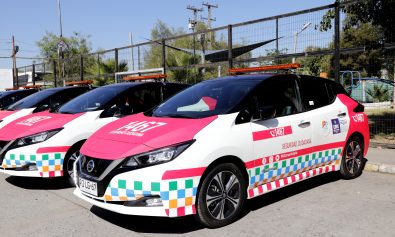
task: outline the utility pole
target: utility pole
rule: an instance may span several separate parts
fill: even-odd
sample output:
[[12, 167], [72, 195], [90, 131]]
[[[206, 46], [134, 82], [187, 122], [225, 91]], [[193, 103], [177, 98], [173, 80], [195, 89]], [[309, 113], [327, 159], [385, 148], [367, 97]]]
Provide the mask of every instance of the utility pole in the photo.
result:
[[[189, 29], [191, 29], [195, 34], [195, 28], [198, 22], [197, 19], [197, 14], [198, 12], [202, 12], [204, 10], [201, 8], [197, 8], [193, 6], [188, 5], [187, 8], [187, 9], [192, 11], [194, 16], [194, 19], [192, 20], [189, 19]], [[193, 64], [195, 64], [196, 50], [196, 36], [197, 35], [193, 34]]]
[[14, 34], [12, 37], [12, 50], [13, 66], [13, 87], [19, 87], [18, 78], [18, 72], [16, 66], [16, 54], [19, 50], [19, 46], [15, 46]]
[[[208, 14], [207, 18], [203, 17], [200, 19], [207, 20], [207, 23], [208, 29], [211, 30], [211, 21], [216, 21], [216, 18], [212, 18], [212, 8], [218, 8], [218, 5], [213, 5], [207, 2], [208, 3], [203, 2], [202, 5], [206, 7], [207, 7]], [[212, 48], [212, 44], [211, 46], [212, 38], [212, 32], [210, 30], [209, 35], [209, 38], [208, 45], [211, 50]]]
[[[63, 52], [65, 47], [66, 47], [64, 42], [63, 41], [62, 22], [62, 18], [61, 5], [60, 0], [58, 0], [58, 7], [59, 17], [60, 35], [60, 40], [58, 44], [58, 49], [59, 67], [60, 74], [59, 78], [62, 80], [64, 76], [64, 54]], [[56, 87], [57, 87], [57, 85], [53, 85]]]

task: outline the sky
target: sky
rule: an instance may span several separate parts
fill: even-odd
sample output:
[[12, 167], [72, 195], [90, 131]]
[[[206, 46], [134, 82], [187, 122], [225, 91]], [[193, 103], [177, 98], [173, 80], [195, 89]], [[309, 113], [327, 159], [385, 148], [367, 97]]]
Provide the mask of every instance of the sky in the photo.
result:
[[[192, 12], [186, 9], [188, 5], [202, 7], [202, 0], [155, 0], [146, 0], [142, 1], [130, 0], [61, 0], [63, 36], [68, 37], [74, 32], [90, 36], [89, 40], [94, 51], [98, 49], [111, 49], [129, 45], [129, 33], [132, 32], [134, 43], [146, 42], [145, 38], [150, 38], [150, 31], [158, 20], [165, 22], [168, 26], [176, 28], [183, 27], [187, 32], [188, 19], [192, 17]], [[48, 31], [60, 35], [58, 0], [0, 0], [0, 57], [7, 57], [11, 55], [11, 42], [13, 34], [20, 49], [17, 56], [24, 57], [32, 57], [39, 56], [40, 52], [36, 44]], [[212, 17], [217, 19], [211, 23], [213, 28], [237, 23], [325, 5], [332, 4], [334, 0], [240, 0], [209, 0], [209, 4], [217, 4], [218, 8], [213, 8]], [[12, 68], [12, 58], [0, 58], [0, 68]], [[32, 64], [31, 60], [17, 59], [18, 67]], [[203, 11], [202, 16], [207, 18], [207, 11]]]

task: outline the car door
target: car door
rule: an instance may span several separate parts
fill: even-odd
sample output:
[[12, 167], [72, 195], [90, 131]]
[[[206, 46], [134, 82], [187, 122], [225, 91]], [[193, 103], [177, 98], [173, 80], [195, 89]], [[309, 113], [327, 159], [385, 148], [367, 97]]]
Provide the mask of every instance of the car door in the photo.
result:
[[310, 76], [302, 76], [300, 81], [302, 102], [310, 118], [312, 130], [312, 154], [314, 167], [332, 164], [333, 163], [340, 163], [341, 152], [348, 128], [349, 120], [347, 114], [347, 108], [337, 101], [336, 102], [336, 97], [328, 83], [324, 79]]
[[273, 106], [275, 110], [275, 114], [273, 118], [262, 120], [258, 120], [251, 123], [254, 153], [255, 159], [261, 159], [261, 165], [254, 170], [255, 177], [253, 179], [255, 182], [254, 186], [263, 184], [295, 174], [308, 169], [309, 151], [311, 144], [311, 140], [312, 132], [310, 118], [307, 114], [303, 113], [303, 110], [299, 93], [297, 78], [294, 74], [274, 77], [265, 82], [258, 88], [257, 97], [260, 110]]

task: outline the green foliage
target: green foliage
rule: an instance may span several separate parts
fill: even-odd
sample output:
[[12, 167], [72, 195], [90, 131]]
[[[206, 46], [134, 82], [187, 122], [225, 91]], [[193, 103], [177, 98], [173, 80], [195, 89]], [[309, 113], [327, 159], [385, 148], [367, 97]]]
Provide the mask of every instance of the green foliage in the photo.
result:
[[38, 41], [36, 43], [40, 50], [40, 56], [44, 58], [53, 59], [58, 59], [58, 43], [62, 40], [67, 44], [68, 50], [64, 53], [64, 57], [67, 58], [78, 55], [83, 54], [88, 54], [91, 50], [91, 44], [88, 40], [90, 36], [86, 36], [77, 32], [73, 32], [73, 35], [70, 37], [63, 37], [61, 38], [51, 32], [46, 32], [46, 34]]
[[[59, 58], [58, 51], [58, 44], [61, 40], [67, 44], [67, 50], [63, 54], [65, 65], [65, 73], [67, 77], [72, 77], [80, 74], [80, 59], [78, 55], [86, 54], [90, 53], [91, 49], [91, 44], [89, 41], [89, 36], [86, 36], [75, 31], [71, 37], [60, 37], [50, 32], [46, 32], [46, 34], [38, 41], [36, 43], [40, 50], [40, 56], [47, 59], [52, 60], [56, 60]], [[92, 61], [91, 60], [87, 60], [83, 62], [85, 67], [89, 67]]]
[[[87, 69], [87, 73], [91, 75], [98, 75], [94, 77], [94, 84], [97, 86], [101, 86], [109, 84], [114, 83], [115, 67], [115, 59], [106, 59], [108, 60], [98, 62]], [[123, 72], [128, 71], [128, 67], [127, 62], [123, 60], [123, 61], [118, 62], [118, 68], [117, 72]]]
[[390, 95], [388, 87], [383, 87], [382, 83], [381, 85], [374, 85], [372, 90], [370, 87], [366, 92], [367, 94], [372, 97], [374, 102], [390, 101]]

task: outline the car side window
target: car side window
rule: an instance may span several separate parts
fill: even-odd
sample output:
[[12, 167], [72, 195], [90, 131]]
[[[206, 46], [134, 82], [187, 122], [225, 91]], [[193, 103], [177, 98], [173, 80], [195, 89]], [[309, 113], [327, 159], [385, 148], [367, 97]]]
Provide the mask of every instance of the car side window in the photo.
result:
[[143, 86], [133, 87], [124, 92], [119, 96], [109, 105], [107, 110], [100, 117], [109, 117], [114, 116], [119, 117], [132, 114], [143, 112], [147, 110], [160, 103], [161, 99], [160, 87], [156, 85], [149, 85]]
[[301, 95], [303, 104], [306, 110], [311, 110], [325, 106], [330, 104], [332, 101], [325, 82], [324, 79], [313, 77], [311, 77], [303, 76], [300, 81], [301, 87]]
[[302, 108], [297, 84], [295, 79], [287, 76], [283, 76], [281, 77], [276, 77], [269, 81], [263, 83], [260, 87], [257, 92], [257, 99], [259, 108], [270, 106], [273, 106], [275, 110], [275, 117], [288, 116], [297, 113], [302, 112]]

